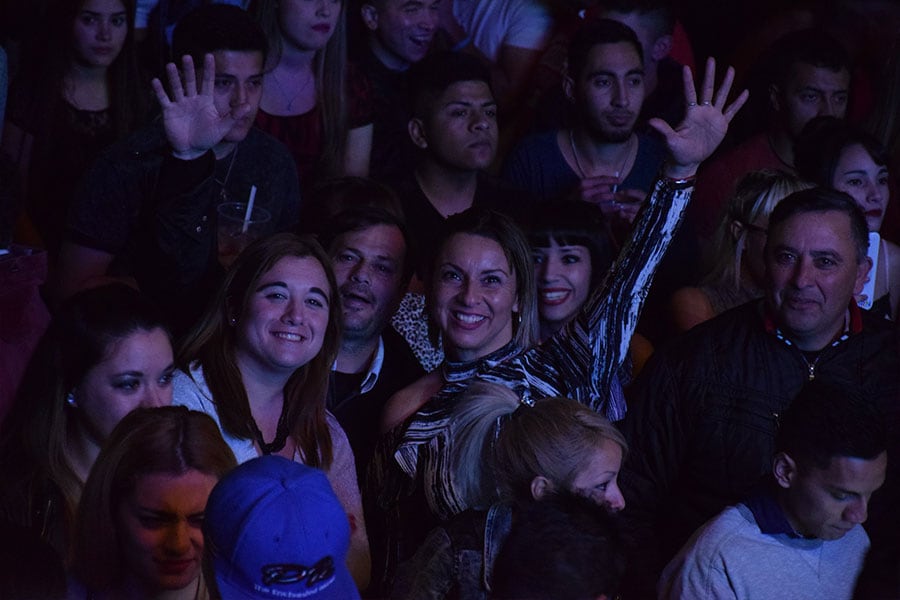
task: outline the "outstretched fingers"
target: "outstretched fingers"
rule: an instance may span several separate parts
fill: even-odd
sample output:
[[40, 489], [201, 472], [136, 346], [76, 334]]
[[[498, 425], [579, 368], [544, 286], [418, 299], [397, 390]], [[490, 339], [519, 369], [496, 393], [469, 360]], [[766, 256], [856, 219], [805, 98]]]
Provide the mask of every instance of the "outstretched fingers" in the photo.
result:
[[715, 93], [715, 97], [713, 101], [713, 105], [721, 110], [725, 105], [729, 93], [733, 84], [735, 73], [733, 68], [730, 65], [726, 70], [722, 81]]
[[697, 98], [695, 86], [691, 69], [685, 65], [682, 69], [683, 81], [685, 97], [685, 105], [688, 107], [697, 106]]
[[723, 114], [729, 124], [732, 119], [749, 98], [749, 91], [745, 89], [741, 93], [733, 102], [724, 109]]
[[185, 96], [192, 97], [197, 95], [196, 76], [196, 72], [194, 68], [193, 60], [190, 55], [184, 55], [182, 58], [182, 76]]
[[213, 54], [208, 53], [204, 55], [203, 72], [200, 91], [201, 95], [212, 95], [214, 87], [215, 75], [215, 59]]
[[160, 105], [164, 110], [172, 104], [162, 83], [159, 78], [153, 78], [151, 81], [151, 86]]
[[179, 103], [184, 97], [184, 89], [178, 69], [175, 64], [170, 62], [165, 67], [166, 74], [169, 84], [169, 88], [171, 92], [171, 99], [172, 103]]
[[716, 67], [715, 58], [709, 57], [706, 62], [705, 71], [701, 87], [701, 93], [700, 100], [701, 104], [707, 106], [712, 103], [715, 84], [715, 73]]

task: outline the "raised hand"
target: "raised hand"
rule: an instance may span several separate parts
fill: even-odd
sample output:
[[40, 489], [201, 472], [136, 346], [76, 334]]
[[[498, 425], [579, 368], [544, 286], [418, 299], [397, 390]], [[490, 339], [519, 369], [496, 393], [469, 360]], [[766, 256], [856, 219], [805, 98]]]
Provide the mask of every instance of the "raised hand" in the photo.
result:
[[685, 116], [681, 123], [674, 129], [661, 119], [650, 119], [649, 124], [662, 134], [665, 138], [669, 153], [666, 165], [666, 175], [676, 178], [690, 177], [696, 173], [697, 168], [702, 161], [709, 157], [725, 136], [729, 123], [746, 101], [749, 95], [745, 89], [732, 103], [725, 105], [734, 79], [734, 69], [729, 67], [718, 90], [714, 89], [716, 65], [714, 58], [708, 58], [706, 65], [706, 71], [701, 85], [699, 102], [692, 74], [688, 67], [684, 67], [683, 73], [686, 109]]
[[172, 93], [171, 99], [158, 78], [153, 79], [152, 86], [161, 107], [166, 135], [176, 157], [187, 160], [199, 157], [220, 142], [239, 120], [247, 116], [251, 108], [247, 103], [231, 106], [224, 114], [216, 107], [214, 95], [215, 63], [213, 54], [205, 54], [202, 79], [198, 92], [193, 59], [189, 56], [183, 56], [181, 74], [174, 63], [166, 64], [166, 71]]

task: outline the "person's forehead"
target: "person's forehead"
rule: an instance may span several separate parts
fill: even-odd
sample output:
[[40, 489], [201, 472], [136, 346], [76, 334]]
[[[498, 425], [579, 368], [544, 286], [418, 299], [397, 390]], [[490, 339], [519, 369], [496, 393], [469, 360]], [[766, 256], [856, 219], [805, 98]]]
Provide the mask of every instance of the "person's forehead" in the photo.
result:
[[623, 41], [612, 43], [603, 43], [594, 45], [589, 52], [585, 63], [584, 74], [588, 75], [598, 70], [619, 72], [642, 69], [641, 59], [634, 45], [628, 42]]
[[852, 492], [863, 493], [870, 493], [881, 484], [885, 473], [887, 462], [887, 455], [885, 451], [875, 457], [870, 459], [856, 457], [838, 456], [832, 456], [826, 468], [810, 465], [807, 471], [812, 478], [829, 487]]
[[823, 241], [829, 241], [836, 244], [842, 242], [852, 244], [852, 237], [850, 216], [842, 211], [834, 210], [802, 212], [793, 215], [770, 229], [769, 233], [772, 242], [790, 244], [793, 238], [802, 238], [805, 242], [809, 237]]
[[262, 74], [264, 66], [263, 52], [256, 50], [237, 50], [221, 49], [213, 52], [217, 73], [223, 73], [246, 76], [253, 76]]
[[335, 246], [339, 248], [353, 247], [358, 250], [371, 250], [385, 256], [398, 257], [406, 251], [406, 244], [401, 231], [396, 225], [388, 223], [376, 223], [342, 233], [337, 237]]
[[846, 91], [850, 83], [850, 74], [847, 69], [833, 70], [829, 68], [798, 61], [793, 63], [789, 71], [787, 85], [796, 88], [812, 87], [827, 92]]
[[461, 102], [482, 104], [483, 103], [494, 103], [494, 98], [489, 86], [486, 82], [478, 80], [466, 80], [450, 83], [438, 97], [438, 104], [442, 106], [450, 103]]
[[370, 3], [378, 10], [386, 12], [391, 12], [395, 13], [400, 11], [417, 9], [432, 3], [435, 0], [375, 0]]

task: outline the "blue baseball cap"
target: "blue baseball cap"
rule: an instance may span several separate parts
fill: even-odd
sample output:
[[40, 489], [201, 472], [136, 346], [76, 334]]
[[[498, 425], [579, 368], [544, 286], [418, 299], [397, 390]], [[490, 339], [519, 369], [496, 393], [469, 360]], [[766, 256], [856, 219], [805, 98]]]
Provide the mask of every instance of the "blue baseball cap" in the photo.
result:
[[360, 596], [345, 563], [349, 546], [350, 532], [349, 520], [323, 472], [279, 456], [268, 455], [253, 459], [237, 467], [217, 484], [209, 497], [205, 513], [204, 530], [207, 560], [214, 570], [215, 583], [223, 599], [276, 599], [355, 600]]

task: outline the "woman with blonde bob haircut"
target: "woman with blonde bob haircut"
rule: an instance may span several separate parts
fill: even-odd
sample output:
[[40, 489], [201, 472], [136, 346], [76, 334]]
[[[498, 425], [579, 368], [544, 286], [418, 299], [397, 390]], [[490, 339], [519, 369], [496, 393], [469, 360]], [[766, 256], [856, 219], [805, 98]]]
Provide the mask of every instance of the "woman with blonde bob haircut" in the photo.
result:
[[449, 428], [457, 443], [449, 468], [462, 501], [476, 509], [464, 512], [432, 531], [406, 571], [409, 577], [400, 577], [396, 597], [410, 598], [435, 597], [488, 598], [493, 561], [516, 516], [535, 502], [557, 493], [571, 493], [585, 497], [612, 512], [621, 510], [625, 504], [616, 479], [627, 449], [624, 437], [605, 417], [568, 398], [552, 397], [522, 403], [514, 392], [503, 386], [480, 382], [474, 384], [465, 392], [450, 421]]
[[336, 356], [341, 333], [339, 291], [326, 253], [312, 237], [283, 233], [259, 240], [247, 247], [234, 262], [196, 328], [185, 339], [176, 356], [180, 369], [174, 380], [173, 402], [212, 415], [240, 464], [263, 454], [276, 454], [324, 470], [351, 520], [352, 538], [348, 563], [357, 583], [363, 587], [369, 576], [369, 553], [353, 454], [345, 433], [325, 407], [330, 370]]
[[202, 523], [207, 497], [218, 480], [238, 464], [209, 415], [181, 407], [164, 407], [151, 409], [137, 409], [124, 418], [114, 430], [100, 454], [87, 482], [78, 509], [75, 531], [73, 568], [76, 580], [68, 597], [81, 597], [79, 587], [84, 586], [84, 598], [207, 598], [206, 590], [200, 574], [203, 546]]

